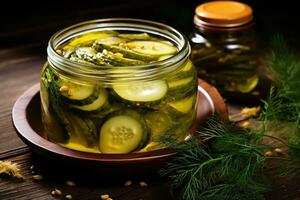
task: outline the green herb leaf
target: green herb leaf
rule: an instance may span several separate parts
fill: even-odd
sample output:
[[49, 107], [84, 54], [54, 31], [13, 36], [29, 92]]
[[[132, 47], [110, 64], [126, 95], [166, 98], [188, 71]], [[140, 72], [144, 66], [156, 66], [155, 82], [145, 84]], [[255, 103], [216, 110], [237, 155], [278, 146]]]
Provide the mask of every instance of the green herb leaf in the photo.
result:
[[[209, 200], [226, 199], [263, 199], [263, 193], [269, 189], [263, 179], [263, 169], [266, 157], [261, 153], [267, 147], [261, 144], [261, 137], [259, 133], [255, 133], [247, 130], [238, 128], [232, 124], [222, 122], [218, 117], [209, 119], [207, 128], [204, 128], [199, 131], [198, 135], [183, 143], [179, 143], [177, 139], [169, 135], [161, 138], [161, 142], [171, 148], [178, 150], [178, 155], [159, 172], [164, 176], [168, 176], [172, 181], [174, 190], [179, 191], [179, 199], [198, 200], [204, 199]], [[203, 145], [201, 141], [209, 139], [209, 145]]]

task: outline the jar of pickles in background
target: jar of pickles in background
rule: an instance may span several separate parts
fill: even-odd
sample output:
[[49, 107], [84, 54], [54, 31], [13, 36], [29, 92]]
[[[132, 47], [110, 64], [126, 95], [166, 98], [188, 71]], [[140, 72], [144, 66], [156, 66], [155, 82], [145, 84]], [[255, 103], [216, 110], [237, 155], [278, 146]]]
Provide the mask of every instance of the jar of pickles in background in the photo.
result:
[[195, 31], [191, 34], [190, 39], [192, 47], [191, 59], [196, 67], [199, 77], [214, 85], [227, 100], [240, 101], [248, 101], [254, 98], [258, 100], [261, 94], [257, 87], [260, 79], [258, 74], [259, 60], [257, 49], [257, 43], [254, 29], [253, 28], [253, 13], [251, 7], [243, 3], [232, 1], [212, 1], [198, 6], [195, 11], [194, 21]]
[[139, 151], [145, 151], [158, 147], [158, 138], [163, 134], [171, 134], [182, 140], [188, 135], [191, 127], [195, 120], [197, 92], [197, 76], [195, 68], [189, 59], [190, 47], [186, 38], [176, 30], [166, 25], [150, 21], [130, 19], [104, 19], [81, 23], [65, 29], [57, 33], [50, 39], [48, 47], [48, 62], [44, 65], [41, 75], [41, 93], [43, 125], [49, 140], [71, 149], [82, 151], [98, 153], [127, 153]]

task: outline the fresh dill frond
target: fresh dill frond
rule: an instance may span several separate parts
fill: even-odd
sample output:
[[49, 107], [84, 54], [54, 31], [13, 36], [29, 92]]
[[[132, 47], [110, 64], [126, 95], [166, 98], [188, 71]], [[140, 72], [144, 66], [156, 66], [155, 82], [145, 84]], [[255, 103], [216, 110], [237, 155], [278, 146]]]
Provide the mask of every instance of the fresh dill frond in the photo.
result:
[[272, 45], [272, 53], [268, 60], [269, 61], [268, 66], [273, 82], [273, 86], [267, 99], [263, 101], [264, 105], [264, 110], [261, 116], [264, 126], [264, 134], [275, 134], [284, 140], [282, 145], [288, 148], [288, 151], [281, 163], [282, 165], [279, 169], [280, 175], [289, 177], [291, 178], [300, 175], [300, 104], [300, 59], [288, 49], [287, 43], [282, 36], [277, 36], [273, 38]]
[[[208, 120], [207, 127], [199, 130], [198, 136], [193, 136], [190, 140], [180, 144], [177, 139], [164, 136], [161, 140], [162, 143], [178, 151], [178, 155], [163, 168], [160, 172], [163, 176], [168, 176], [172, 181], [174, 190], [180, 199], [197, 200], [213, 200], [222, 199], [226, 200], [239, 199], [263, 199], [263, 193], [269, 190], [263, 179], [263, 169], [266, 157], [262, 153], [266, 147], [260, 143], [261, 139], [260, 134], [236, 127], [232, 124], [223, 122], [218, 118], [212, 118]], [[209, 144], [205, 146], [201, 141], [209, 139]]]
[[274, 85], [270, 92], [269, 97], [264, 101], [264, 110], [262, 114], [262, 118], [265, 124], [269, 121], [280, 123], [285, 122], [293, 122], [296, 127], [300, 129], [300, 66], [300, 62], [298, 58], [288, 49], [286, 42], [282, 36], [277, 36], [273, 38], [272, 45], [272, 51], [271, 55], [268, 60], [268, 65], [270, 73], [274, 82]]

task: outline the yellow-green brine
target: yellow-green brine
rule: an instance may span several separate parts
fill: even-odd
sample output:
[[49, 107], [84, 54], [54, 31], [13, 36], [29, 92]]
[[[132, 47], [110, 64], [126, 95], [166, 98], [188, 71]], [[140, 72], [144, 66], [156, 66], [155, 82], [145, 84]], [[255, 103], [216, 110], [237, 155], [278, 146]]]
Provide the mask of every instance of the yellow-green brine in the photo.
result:
[[189, 59], [190, 47], [185, 37], [174, 29], [166, 25], [150, 21], [130, 19], [103, 19], [84, 22], [67, 28], [57, 33], [50, 39], [48, 47], [48, 60], [44, 66], [41, 75], [41, 90], [42, 116], [45, 131], [49, 140], [69, 148], [81, 151], [100, 153], [111, 153], [118, 154], [143, 151], [159, 148], [158, 141], [160, 136], [164, 134], [171, 134], [182, 140], [188, 135], [191, 127], [195, 120], [197, 92], [197, 77], [195, 68]]

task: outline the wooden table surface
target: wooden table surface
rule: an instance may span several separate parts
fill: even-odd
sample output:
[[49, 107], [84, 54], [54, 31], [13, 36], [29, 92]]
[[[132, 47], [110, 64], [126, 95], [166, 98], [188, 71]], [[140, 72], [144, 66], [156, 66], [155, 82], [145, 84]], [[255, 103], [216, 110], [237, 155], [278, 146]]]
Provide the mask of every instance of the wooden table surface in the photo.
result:
[[[75, 171], [70, 170], [71, 174], [56, 169], [59, 163], [47, 163], [32, 152], [18, 137], [14, 129], [12, 122], [11, 113], [13, 105], [17, 98], [27, 89], [39, 81], [39, 74], [42, 66], [46, 59], [46, 49], [45, 44], [34, 44], [32, 45], [3, 49], [0, 50], [0, 118], [0, 160], [11, 160], [20, 164], [21, 170], [25, 177], [25, 180], [21, 181], [10, 178], [6, 176], [0, 176], [0, 199], [7, 200], [48, 199], [64, 199], [64, 197], [53, 197], [50, 193], [54, 188], [58, 188], [62, 190], [63, 194], [73, 194], [73, 199], [88, 200], [95, 200], [100, 199], [100, 194], [110, 194], [114, 200], [137, 200], [141, 199], [146, 200], [165, 200], [172, 199], [170, 192], [170, 182], [155, 175], [143, 175], [134, 178], [129, 175], [126, 177], [113, 177], [108, 174], [104, 175], [96, 175], [92, 174], [87, 171]], [[300, 198], [300, 181], [291, 181], [275, 178], [272, 173], [272, 169], [268, 169], [268, 179], [272, 186], [272, 191], [266, 194], [266, 199], [295, 200]], [[38, 181], [32, 180], [32, 170], [37, 174], [42, 174], [45, 179]], [[66, 180], [73, 180], [78, 186], [72, 187], [65, 185]], [[133, 181], [133, 185], [128, 188], [123, 185], [125, 181], [130, 179]], [[149, 187], [142, 188], [138, 185], [138, 181], [145, 181]], [[29, 169], [31, 165], [35, 166], [33, 170]]]

